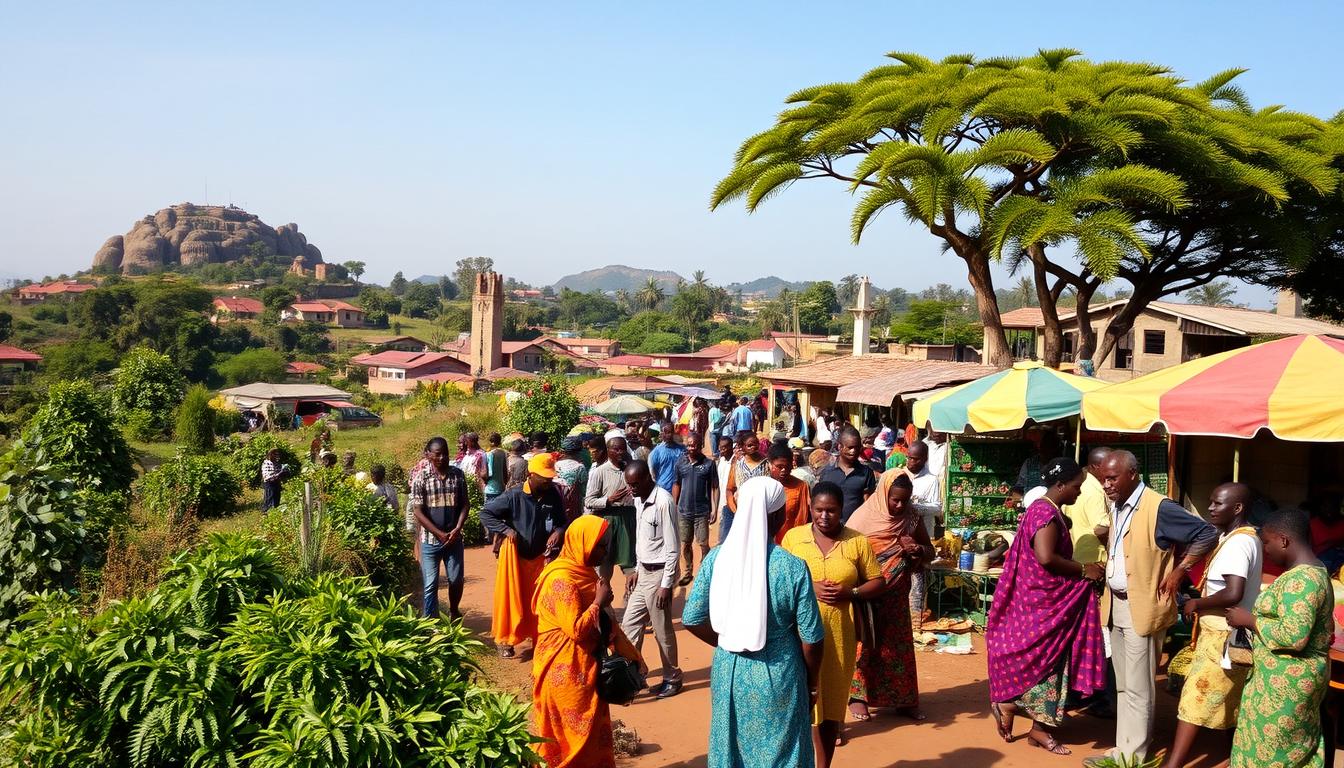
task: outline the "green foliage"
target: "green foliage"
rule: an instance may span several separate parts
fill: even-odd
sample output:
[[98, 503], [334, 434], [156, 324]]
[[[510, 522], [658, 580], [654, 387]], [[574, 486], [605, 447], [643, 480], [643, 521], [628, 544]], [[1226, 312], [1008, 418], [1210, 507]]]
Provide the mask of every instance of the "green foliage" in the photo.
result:
[[56, 381], [49, 389], [46, 403], [40, 408], [24, 431], [24, 441], [41, 450], [48, 460], [81, 489], [95, 489], [103, 492], [124, 493], [130, 489], [135, 473], [130, 448], [111, 417], [112, 408], [107, 396], [93, 387], [87, 380]]
[[620, 324], [617, 328], [614, 335], [621, 343], [624, 350], [632, 351], [642, 349], [647, 336], [654, 333], [677, 333], [681, 331], [672, 315], [656, 311], [642, 311]]
[[483, 524], [480, 519], [480, 512], [484, 505], [484, 491], [478, 483], [467, 483], [469, 507], [468, 517], [464, 524], [462, 533], [464, 544], [468, 546], [481, 545], [487, 543], [487, 537]]
[[915, 300], [910, 303], [910, 308], [893, 322], [890, 331], [891, 335], [902, 343], [963, 344], [976, 345], [980, 338], [980, 327], [966, 315], [961, 306], [937, 300]]
[[567, 289], [562, 289], [557, 300], [558, 313], [557, 320], [563, 327], [582, 328], [606, 325], [617, 321], [622, 313], [619, 306], [600, 292], [583, 293]]
[[148, 440], [161, 436], [166, 432], [175, 409], [182, 397], [184, 382], [181, 374], [167, 356], [146, 346], [139, 346], [124, 355], [114, 375], [113, 402], [116, 414], [127, 424], [138, 439]]
[[550, 376], [537, 383], [510, 407], [505, 420], [505, 430], [516, 431], [526, 435], [541, 433], [546, 435], [550, 444], [555, 445], [578, 423], [580, 412], [579, 403], [563, 377]]
[[210, 406], [211, 394], [206, 388], [198, 384], [189, 388], [178, 408], [174, 432], [174, 438], [181, 448], [187, 452], [202, 453], [212, 450], [214, 446], [217, 419], [215, 410]]
[[8, 312], [0, 311], [0, 343], [8, 340], [12, 333], [13, 329], [13, 316]]
[[401, 304], [402, 313], [412, 318], [432, 318], [438, 315], [440, 307], [440, 297], [438, 287], [416, 282], [412, 282], [407, 285], [401, 297]]
[[49, 377], [56, 380], [64, 380], [80, 378], [89, 378], [112, 371], [117, 367], [118, 353], [114, 346], [109, 342], [90, 339], [78, 339], [42, 348], [43, 368]]
[[1186, 300], [1193, 304], [1209, 306], [1230, 306], [1234, 305], [1236, 290], [1235, 286], [1229, 281], [1217, 280], [1191, 290], [1185, 294]]
[[409, 284], [401, 271], [397, 271], [389, 283], [389, 291], [395, 296], [401, 296], [406, 290]]
[[35, 307], [32, 312], [32, 318], [39, 321], [60, 324], [64, 324], [68, 322], [67, 308], [62, 304], [48, 302]]
[[283, 381], [285, 377], [286, 358], [274, 349], [255, 348], [242, 351], [215, 364], [215, 371], [229, 387], [259, 382], [275, 383]]
[[29, 598], [44, 591], [70, 589], [86, 555], [84, 521], [86, 513], [76, 487], [41, 447], [19, 440], [0, 456], [0, 636], [4, 635], [16, 618], [22, 613]]
[[[453, 279], [456, 284], [457, 294], [465, 298], [470, 298], [474, 293], [477, 273], [492, 271], [494, 266], [493, 259], [486, 257], [468, 257], [457, 261], [453, 275]], [[454, 297], [444, 296], [446, 300]]]
[[242, 494], [242, 485], [232, 472], [228, 460], [215, 454], [195, 455], [180, 453], [172, 459], [163, 463], [146, 474], [140, 482], [139, 493], [146, 507], [154, 514], [172, 523], [177, 523], [190, 518], [207, 518], [223, 516], [234, 510]]
[[632, 352], [648, 354], [684, 353], [688, 350], [689, 346], [685, 337], [679, 334], [659, 331], [650, 333], [644, 336], [642, 341]]
[[227, 453], [231, 473], [238, 483], [250, 489], [261, 488], [261, 465], [270, 450], [275, 449], [279, 450], [281, 463], [291, 465], [296, 471], [302, 464], [301, 459], [289, 443], [274, 433], [266, 432], [260, 432], [250, 435], [246, 440], [231, 438], [222, 447], [222, 452]]

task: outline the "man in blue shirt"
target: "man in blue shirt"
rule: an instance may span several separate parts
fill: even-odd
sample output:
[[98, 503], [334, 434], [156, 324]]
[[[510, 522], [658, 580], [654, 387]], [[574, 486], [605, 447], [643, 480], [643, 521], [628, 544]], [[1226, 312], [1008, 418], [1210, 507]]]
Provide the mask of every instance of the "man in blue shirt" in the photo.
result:
[[749, 432], [754, 432], [754, 416], [750, 404], [750, 400], [746, 396], [739, 399], [739, 405], [733, 411], [731, 415], [731, 419], [734, 429], [734, 433]]
[[661, 421], [660, 426], [660, 435], [661, 441], [649, 454], [648, 463], [651, 474], [657, 485], [670, 493], [676, 480], [676, 469], [678, 462], [686, 452], [686, 448], [677, 443], [675, 439], [675, 429], [671, 421]]

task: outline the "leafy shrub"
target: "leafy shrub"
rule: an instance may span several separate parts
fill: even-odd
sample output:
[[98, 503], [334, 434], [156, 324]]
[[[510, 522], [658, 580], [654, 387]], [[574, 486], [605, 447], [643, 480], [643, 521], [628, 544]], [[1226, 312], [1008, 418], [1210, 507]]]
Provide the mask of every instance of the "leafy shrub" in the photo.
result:
[[140, 484], [140, 494], [145, 505], [157, 515], [174, 523], [190, 518], [205, 518], [222, 516], [234, 510], [242, 494], [242, 486], [224, 458], [212, 455], [194, 455], [180, 453], [145, 475]]
[[407, 492], [409, 486], [407, 472], [394, 458], [375, 449], [371, 449], [360, 452], [357, 459], [357, 466], [360, 471], [371, 472], [373, 465], [382, 465], [385, 470], [387, 482], [395, 486], [401, 495]]
[[484, 504], [484, 494], [479, 484], [468, 481], [467, 485], [469, 504], [469, 510], [467, 519], [463, 526], [463, 543], [468, 546], [486, 544], [487, 540], [485, 529], [480, 519], [480, 512]]
[[61, 468], [78, 487], [98, 489], [103, 492], [127, 492], [136, 476], [129, 445], [114, 424], [110, 400], [87, 380], [57, 381], [49, 389], [46, 403], [37, 412], [25, 430], [24, 439], [28, 444], [42, 449], [49, 461]]
[[37, 596], [23, 626], [0, 646], [0, 762], [7, 765], [113, 767], [242, 765], [293, 768], [339, 765], [512, 767], [536, 764], [525, 705], [476, 686], [474, 657], [482, 648], [462, 625], [415, 617], [414, 609], [357, 578], [324, 576], [285, 583], [273, 558], [259, 541], [241, 536], [220, 536], [174, 559], [163, 580], [146, 595], [115, 604], [93, 617], [83, 617], [70, 600], [58, 595]]
[[260, 468], [269, 451], [274, 448], [280, 451], [281, 462], [289, 465], [297, 470], [302, 464], [301, 459], [288, 442], [273, 433], [258, 432], [243, 440], [230, 440], [226, 444], [232, 474], [246, 487], [252, 489], [260, 488], [261, 484]]
[[279, 382], [284, 380], [286, 361], [284, 356], [273, 349], [261, 348], [254, 348], [244, 350], [216, 364], [215, 371], [230, 386], [235, 386], [260, 382]]
[[34, 308], [32, 315], [33, 319], [40, 321], [50, 322], [60, 324], [66, 324], [68, 321], [68, 314], [66, 308], [59, 304], [44, 304]]
[[114, 374], [114, 404], [116, 412], [137, 439], [153, 439], [166, 433], [173, 413], [183, 394], [184, 378], [169, 357], [146, 346], [137, 346], [123, 356]]
[[539, 432], [545, 434], [552, 445], [556, 445], [579, 422], [580, 410], [578, 401], [562, 377], [547, 377], [541, 382], [537, 382], [511, 405], [506, 418], [506, 429], [528, 435]]
[[75, 486], [39, 446], [31, 446], [20, 440], [0, 457], [0, 637], [23, 610], [30, 597], [45, 590], [67, 590], [73, 587], [76, 574], [86, 555], [84, 522], [85, 512]]
[[206, 388], [198, 384], [190, 387], [178, 408], [174, 433], [174, 439], [186, 452], [203, 453], [212, 450], [214, 446], [216, 413], [210, 404], [211, 396]]
[[239, 411], [229, 408], [217, 408], [212, 405], [211, 410], [214, 418], [213, 425], [214, 434], [221, 437], [242, 432], [245, 426], [243, 416]]

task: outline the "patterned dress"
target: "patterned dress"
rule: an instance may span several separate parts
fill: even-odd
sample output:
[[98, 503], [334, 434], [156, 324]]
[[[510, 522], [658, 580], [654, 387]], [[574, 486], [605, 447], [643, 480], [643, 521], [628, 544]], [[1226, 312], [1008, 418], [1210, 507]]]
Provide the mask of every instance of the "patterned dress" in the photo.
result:
[[[712, 718], [708, 754], [708, 768], [810, 768], [814, 765], [806, 671], [799, 642], [820, 643], [825, 637], [807, 564], [770, 542], [768, 546], [768, 581], [767, 640], [761, 651], [734, 653], [716, 647], [711, 673]], [[694, 626], [709, 622], [709, 595], [715, 561], [721, 549], [714, 549], [706, 558], [685, 605], [682, 618], [683, 625]]]
[[[818, 603], [819, 610], [826, 636], [819, 682], [819, 700], [813, 715], [813, 723], [818, 724], [823, 720], [844, 721], [857, 656], [855, 624], [849, 604], [834, 606]], [[785, 535], [782, 548], [806, 562], [814, 583], [825, 580], [836, 582], [847, 592], [861, 584], [880, 577], [881, 573], [866, 537], [854, 530], [843, 527], [834, 546], [824, 556], [816, 543], [813, 527], [809, 525], [794, 528]]]
[[1243, 694], [1229, 768], [1298, 768], [1324, 765], [1324, 746], [1319, 711], [1329, 683], [1328, 653], [1334, 633], [1332, 588], [1326, 569], [1316, 565], [1302, 565], [1289, 570], [1264, 589], [1255, 604], [1256, 629], [1253, 638], [1253, 668]]
[[850, 702], [862, 702], [871, 707], [890, 707], [908, 709], [918, 707], [918, 683], [910, 608], [911, 572], [907, 559], [903, 557], [898, 544], [876, 555], [883, 577], [891, 586], [877, 599], [860, 605], [863, 616], [855, 670], [850, 689]]

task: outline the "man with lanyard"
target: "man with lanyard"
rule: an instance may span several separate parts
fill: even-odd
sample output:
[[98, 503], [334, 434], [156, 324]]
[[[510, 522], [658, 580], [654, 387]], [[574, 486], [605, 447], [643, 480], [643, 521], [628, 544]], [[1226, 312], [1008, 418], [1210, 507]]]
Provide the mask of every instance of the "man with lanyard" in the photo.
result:
[[660, 443], [652, 450], [648, 459], [648, 468], [658, 486], [664, 490], [670, 492], [676, 480], [677, 465], [682, 457], [686, 454], [687, 448], [677, 443], [674, 429], [671, 421], [663, 421], [660, 426]]
[[844, 426], [838, 431], [839, 441], [839, 454], [836, 462], [823, 470], [818, 479], [835, 483], [843, 490], [843, 500], [841, 514], [841, 521], [846, 522], [850, 517], [876, 489], [877, 481], [872, 469], [860, 460], [861, 438], [857, 430], [850, 426]]
[[462, 533], [469, 506], [465, 474], [449, 462], [447, 441], [441, 437], [434, 437], [427, 443], [423, 468], [412, 477], [409, 496], [413, 512], [421, 531], [420, 560], [423, 580], [422, 599], [422, 617], [438, 617], [438, 574], [441, 561], [448, 586], [451, 619], [462, 619], [460, 604], [464, 582], [464, 555]]
[[662, 683], [657, 690], [657, 698], [662, 699], [677, 695], [682, 689], [682, 673], [678, 665], [677, 644], [673, 624], [672, 586], [678, 569], [679, 547], [677, 518], [672, 496], [653, 482], [648, 465], [641, 461], [630, 461], [624, 471], [626, 482], [631, 490], [636, 512], [636, 530], [637, 576], [626, 580], [626, 605], [622, 621], [622, 629], [635, 648], [642, 650], [645, 623], [652, 626], [662, 662]]
[[513, 658], [515, 646], [526, 640], [536, 641], [537, 619], [531, 603], [537, 580], [548, 559], [558, 555], [568, 519], [563, 498], [553, 482], [556, 475], [553, 456], [543, 452], [529, 460], [527, 479], [522, 487], [510, 489], [483, 507], [479, 518], [488, 534], [504, 539], [499, 551], [495, 588], [492, 630], [500, 655], [505, 658]]
[[[1101, 480], [1107, 496], [1115, 505], [1109, 537], [1106, 588], [1101, 600], [1101, 622], [1110, 631], [1112, 661], [1117, 681], [1116, 746], [1109, 757], [1133, 756], [1141, 762], [1147, 757], [1152, 735], [1152, 719], [1156, 693], [1155, 676], [1166, 631], [1177, 619], [1175, 595], [1186, 575], [1217, 544], [1218, 532], [1212, 525], [1141, 483], [1137, 458], [1129, 451], [1115, 450], [1102, 463]], [[1087, 759], [1085, 765], [1096, 766], [1105, 759], [1100, 757]], [[1176, 557], [1178, 547], [1185, 552], [1178, 563]]]
[[585, 509], [606, 519], [609, 523], [607, 560], [597, 569], [602, 578], [609, 581], [617, 565], [626, 573], [635, 566], [635, 512], [632, 495], [624, 477], [624, 470], [628, 460], [626, 439], [622, 430], [614, 429], [605, 434], [607, 460], [590, 471], [584, 502]]

